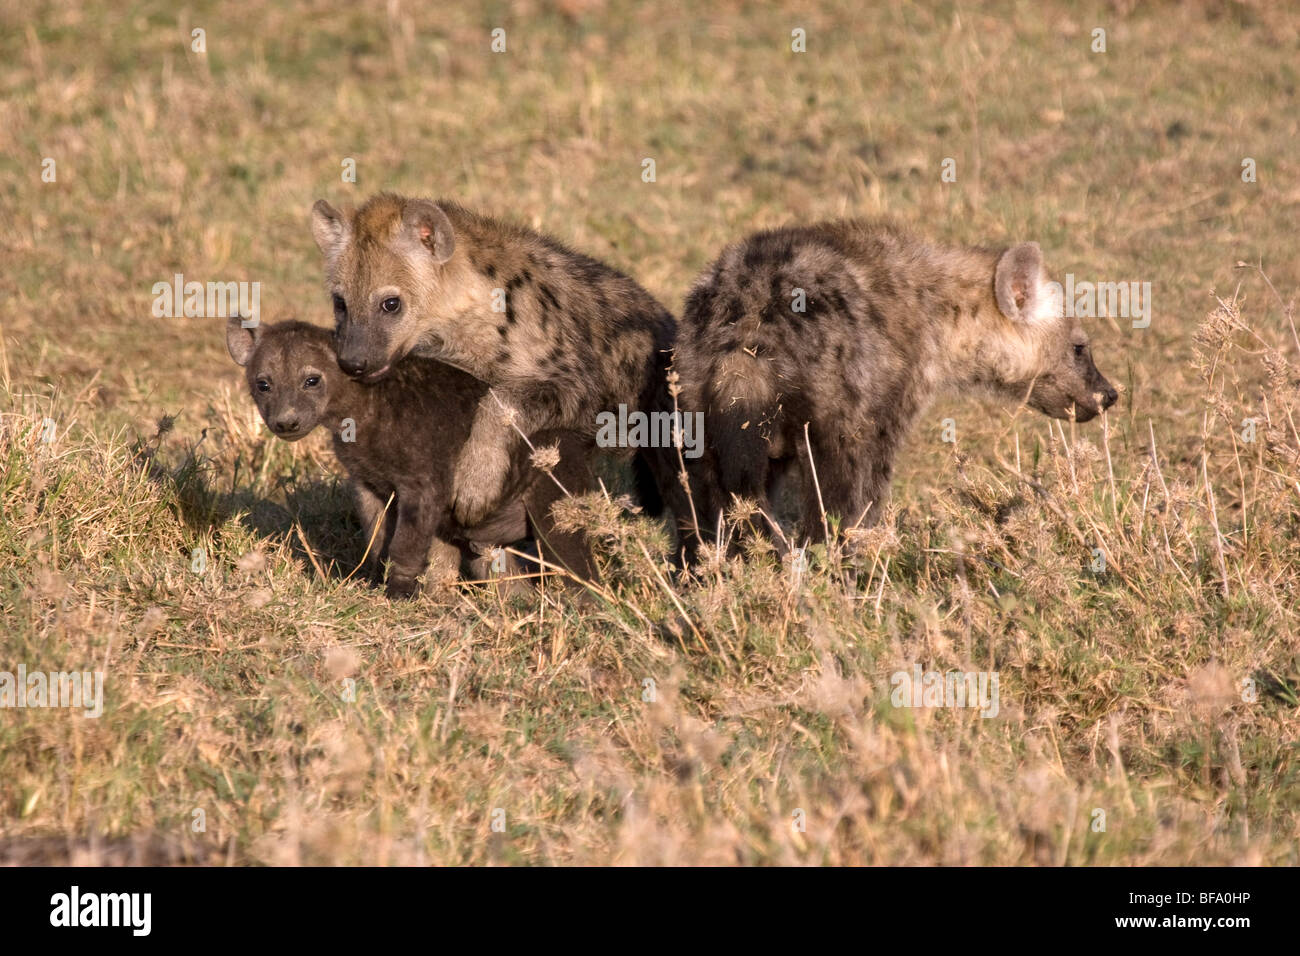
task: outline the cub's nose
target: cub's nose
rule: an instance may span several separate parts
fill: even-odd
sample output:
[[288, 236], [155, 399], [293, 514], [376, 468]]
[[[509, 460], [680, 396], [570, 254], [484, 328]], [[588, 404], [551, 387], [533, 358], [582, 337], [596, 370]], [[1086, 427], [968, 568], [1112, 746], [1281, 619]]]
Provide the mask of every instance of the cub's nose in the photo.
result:
[[296, 418], [281, 418], [271, 422], [271, 429], [278, 434], [292, 433], [298, 431], [300, 426], [300, 421]]
[[368, 365], [364, 360], [354, 359], [346, 359], [339, 356], [338, 363], [339, 367], [347, 374], [354, 377], [362, 375], [367, 371]]
[[1118, 392], [1114, 387], [1109, 386], [1105, 389], [1104, 396], [1103, 408], [1107, 409], [1114, 405], [1118, 399]]

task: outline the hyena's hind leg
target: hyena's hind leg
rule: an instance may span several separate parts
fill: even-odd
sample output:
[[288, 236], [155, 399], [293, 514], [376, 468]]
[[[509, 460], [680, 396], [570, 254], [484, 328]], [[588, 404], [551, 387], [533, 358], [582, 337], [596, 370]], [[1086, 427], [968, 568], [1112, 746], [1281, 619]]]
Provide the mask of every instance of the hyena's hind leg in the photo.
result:
[[489, 582], [499, 597], [508, 599], [527, 595], [531, 592], [530, 583], [525, 577], [535, 570], [535, 565], [526, 565], [519, 557], [505, 550], [508, 545], [518, 546], [521, 542], [515, 541], [493, 546], [466, 542], [459, 543], [462, 574], [474, 582]]
[[803, 473], [797, 460], [792, 457], [784, 457], [770, 460], [769, 465], [764, 516], [759, 517], [767, 527], [777, 549], [778, 555], [784, 557], [792, 546], [799, 546], [800, 542], [796, 542], [791, 534], [781, 528], [779, 522], [781, 516], [783, 501], [792, 485], [797, 488], [801, 487], [800, 480]]
[[809, 442], [799, 436], [799, 463], [802, 475], [800, 519], [795, 530], [798, 544], [824, 541], [827, 529], [843, 531], [856, 526], [865, 526], [878, 508], [870, 495], [876, 482], [871, 480], [872, 466], [861, 444], [834, 433], [828, 434], [818, 429], [809, 428]]

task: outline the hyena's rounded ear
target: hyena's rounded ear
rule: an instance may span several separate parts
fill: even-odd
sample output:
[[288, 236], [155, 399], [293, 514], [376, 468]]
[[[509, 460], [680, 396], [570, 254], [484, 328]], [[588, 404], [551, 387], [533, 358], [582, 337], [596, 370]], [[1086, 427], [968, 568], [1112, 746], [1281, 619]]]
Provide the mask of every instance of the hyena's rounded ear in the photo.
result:
[[349, 229], [345, 216], [322, 198], [312, 206], [312, 230], [315, 241], [322, 254], [329, 258], [335, 256], [347, 239]]
[[1015, 321], [1030, 322], [1040, 316], [1044, 306], [1042, 284], [1043, 259], [1041, 249], [1035, 241], [1016, 245], [1004, 252], [998, 260], [995, 272], [995, 294], [999, 309], [1006, 317]]
[[226, 338], [228, 350], [235, 363], [242, 367], [247, 365], [260, 340], [262, 330], [260, 323], [247, 328], [243, 324], [245, 320], [236, 315], [228, 318], [227, 323]]
[[455, 239], [453, 227], [445, 212], [434, 202], [427, 200], [414, 200], [408, 202], [403, 211], [403, 224], [413, 234], [414, 238], [427, 248], [439, 264], [443, 264], [452, 258], [455, 247]]

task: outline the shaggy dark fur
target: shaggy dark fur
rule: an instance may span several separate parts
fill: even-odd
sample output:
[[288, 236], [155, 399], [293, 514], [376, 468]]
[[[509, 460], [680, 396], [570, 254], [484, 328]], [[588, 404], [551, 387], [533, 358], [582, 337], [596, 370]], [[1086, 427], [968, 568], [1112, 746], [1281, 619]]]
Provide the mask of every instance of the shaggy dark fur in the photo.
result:
[[[334, 451], [349, 476], [363, 532], [369, 539], [391, 493], [396, 495], [372, 553], [372, 572], [390, 562], [386, 591], [395, 597], [415, 595], [434, 537], [457, 545], [468, 562], [483, 546], [509, 544], [534, 534], [543, 557], [589, 579], [593, 570], [588, 545], [581, 533], [560, 532], [551, 517], [551, 505], [563, 495], [553, 481], [530, 464], [526, 446], [514, 452], [497, 508], [469, 526], [457, 521], [450, 508], [451, 479], [488, 386], [468, 375], [438, 362], [417, 358], [405, 359], [377, 384], [363, 385], [340, 372], [330, 332], [299, 321], [245, 329], [237, 317], [228, 321], [227, 344], [233, 359], [245, 368], [248, 388], [271, 432], [288, 441], [298, 440], [320, 425], [332, 431]], [[589, 463], [591, 441], [572, 432], [538, 432], [535, 445], [559, 444], [560, 462], [553, 472], [568, 491], [577, 495], [596, 487]], [[345, 441], [345, 424], [356, 440]]]

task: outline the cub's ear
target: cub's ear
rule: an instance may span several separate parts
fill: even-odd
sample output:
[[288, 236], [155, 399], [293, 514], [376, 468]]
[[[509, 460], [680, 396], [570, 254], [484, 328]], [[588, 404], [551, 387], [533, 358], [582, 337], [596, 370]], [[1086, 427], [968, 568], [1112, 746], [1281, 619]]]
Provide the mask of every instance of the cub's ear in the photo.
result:
[[243, 326], [243, 319], [236, 315], [228, 318], [227, 323], [226, 338], [228, 350], [235, 363], [242, 367], [247, 365], [260, 340], [262, 331], [260, 323], [249, 328]]
[[1012, 321], [1031, 322], [1042, 316], [1049, 304], [1046, 300], [1047, 291], [1042, 284], [1043, 259], [1040, 247], [1036, 242], [1027, 242], [1012, 247], [1002, 254], [997, 263], [995, 271], [995, 296], [1000, 311]]
[[315, 241], [322, 254], [329, 258], [336, 256], [347, 240], [350, 229], [343, 215], [326, 201], [321, 199], [312, 206], [312, 230]]
[[404, 226], [414, 238], [429, 250], [438, 264], [443, 264], [452, 258], [455, 247], [454, 231], [450, 220], [438, 205], [428, 200], [411, 200], [406, 203], [402, 217]]

